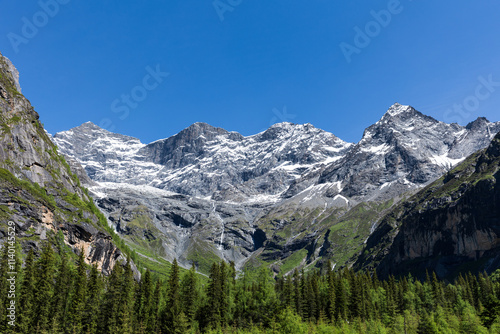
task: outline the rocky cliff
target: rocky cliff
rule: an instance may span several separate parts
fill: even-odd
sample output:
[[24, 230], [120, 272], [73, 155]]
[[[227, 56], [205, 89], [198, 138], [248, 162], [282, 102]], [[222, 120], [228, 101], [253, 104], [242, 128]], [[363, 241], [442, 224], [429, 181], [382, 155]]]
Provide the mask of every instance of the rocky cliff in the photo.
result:
[[474, 272], [485, 271], [490, 273], [500, 266], [500, 132], [487, 148], [472, 155], [461, 164], [407, 200], [402, 202], [381, 220], [378, 227], [368, 240], [364, 251], [356, 264], [356, 268], [377, 267], [378, 272], [383, 275], [411, 272], [418, 276], [424, 276], [426, 269], [433, 270], [442, 278], [454, 278], [460, 271], [469, 270]]
[[39, 120], [39, 116], [29, 102], [20, 92], [17, 71], [8, 59], [0, 55], [0, 222], [0, 239], [5, 241], [7, 221], [15, 222], [17, 239], [21, 244], [24, 252], [31, 248], [38, 252], [43, 240], [48, 240], [58, 248], [67, 245], [76, 253], [83, 247], [87, 263], [97, 263], [104, 274], [108, 274], [116, 262], [124, 261], [124, 256], [114, 243], [108, 229], [106, 220], [96, 207], [87, 192], [80, 184], [79, 177], [72, 171], [83, 170], [77, 161], [72, 162], [73, 170], [50, 139]]

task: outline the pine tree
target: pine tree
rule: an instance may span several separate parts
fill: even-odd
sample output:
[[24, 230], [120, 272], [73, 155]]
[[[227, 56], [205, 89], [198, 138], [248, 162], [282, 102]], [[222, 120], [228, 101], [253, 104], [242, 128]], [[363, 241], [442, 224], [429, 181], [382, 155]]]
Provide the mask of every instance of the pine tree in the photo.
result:
[[60, 331], [65, 331], [65, 326], [67, 313], [67, 309], [71, 287], [71, 283], [72, 279], [70, 270], [68, 266], [68, 262], [67, 257], [65, 253], [61, 253], [61, 260], [58, 269], [55, 286], [58, 292], [53, 295], [52, 308], [51, 312], [52, 318], [51, 330], [55, 332]]
[[151, 313], [150, 327], [146, 327], [147, 334], [148, 333], [159, 333], [160, 331], [159, 311], [161, 308], [161, 301], [162, 297], [161, 294], [162, 286], [162, 282], [161, 280], [157, 280], [155, 287], [153, 298], [152, 312]]
[[54, 293], [54, 253], [50, 243], [46, 242], [44, 246], [39, 260], [37, 263], [36, 277], [37, 277], [35, 293], [35, 313], [36, 315], [35, 320], [31, 328], [37, 328], [41, 331], [47, 331], [49, 328], [49, 323], [51, 316], [50, 312], [51, 310], [49, 301], [51, 300]]
[[77, 334], [82, 333], [83, 327], [83, 321], [86, 292], [87, 282], [86, 267], [84, 255], [84, 249], [82, 248], [80, 252], [77, 264], [76, 273], [74, 280], [74, 290], [72, 296], [70, 307], [70, 311], [68, 315], [70, 322], [70, 328], [71, 332]]
[[85, 308], [84, 306], [83, 329], [84, 333], [92, 334], [97, 333], [98, 324], [99, 320], [99, 312], [101, 308], [101, 299], [102, 293], [103, 283], [101, 278], [96, 264], [94, 264], [91, 269], [87, 282]]
[[118, 324], [119, 332], [123, 334], [127, 334], [132, 332], [132, 316], [131, 312], [133, 304], [132, 300], [135, 281], [134, 282], [133, 272], [131, 267], [130, 258], [127, 258], [127, 263], [126, 263], [121, 284], [120, 302], [118, 310]]
[[204, 317], [208, 327], [214, 329], [220, 328], [221, 324], [221, 316], [220, 312], [221, 310], [220, 299], [221, 289], [220, 274], [219, 267], [217, 263], [213, 263], [210, 270], [209, 281], [207, 292], [207, 303], [203, 317]]
[[120, 333], [119, 320], [119, 307], [121, 302], [123, 274], [123, 267], [118, 263], [116, 263], [113, 268], [111, 274], [107, 280], [107, 286], [103, 306], [101, 313], [101, 318], [99, 322], [99, 333]]
[[351, 271], [349, 271], [349, 290], [350, 294], [349, 299], [349, 309], [351, 318], [353, 319], [361, 317], [362, 295], [361, 287], [358, 280], [357, 276]]
[[163, 328], [162, 333], [181, 333], [181, 330], [185, 330], [185, 314], [184, 319], [180, 319], [179, 317], [182, 311], [181, 307], [180, 298], [180, 290], [179, 267], [176, 259], [174, 259], [172, 265], [168, 282], [167, 291], [167, 304], [162, 313], [162, 326]]
[[35, 271], [34, 254], [31, 248], [26, 258], [25, 263], [25, 267], [23, 271], [23, 277], [20, 290], [19, 306], [18, 319], [17, 324], [20, 333], [30, 333], [31, 327], [32, 322], [33, 324], [33, 318], [35, 303]]
[[337, 319], [340, 320], [347, 320], [347, 301], [346, 290], [344, 284], [344, 279], [340, 277], [339, 277], [336, 282], [335, 293], [335, 314]]
[[300, 285], [301, 280], [297, 269], [294, 270], [293, 278], [294, 288], [295, 308], [295, 312], [300, 316], [302, 316], [303, 306], [303, 297], [302, 293], [301, 284]]
[[199, 294], [198, 279], [195, 268], [193, 263], [191, 268], [184, 276], [181, 283], [181, 291], [182, 309], [187, 318], [188, 321], [191, 322], [195, 319], [199, 301]]
[[335, 291], [336, 287], [335, 282], [335, 273], [331, 270], [330, 270], [327, 275], [328, 275], [328, 302], [327, 306], [328, 308], [327, 312], [329, 320], [332, 322], [335, 320], [335, 313], [336, 307], [335, 303], [336, 299]]
[[[151, 290], [151, 277], [148, 269], [136, 286], [133, 310], [134, 308], [133, 317], [133, 327], [136, 332], [144, 331], [145, 327], [144, 322], [145, 324], [145, 319], [148, 315], [146, 311], [145, 300], [146, 289], [145, 286], [147, 281]], [[153, 292], [149, 291], [151, 294]]]
[[7, 323], [7, 308], [10, 301], [7, 297], [8, 293], [8, 283], [7, 279], [8, 277], [7, 272], [10, 272], [8, 265], [8, 250], [7, 243], [4, 243], [1, 257], [0, 262], [0, 332], [2, 332], [6, 329]]
[[417, 330], [417, 334], [432, 334], [436, 333], [436, 334], [440, 333], [440, 332], [435, 321], [433, 316], [428, 314], [426, 310], [420, 320]]

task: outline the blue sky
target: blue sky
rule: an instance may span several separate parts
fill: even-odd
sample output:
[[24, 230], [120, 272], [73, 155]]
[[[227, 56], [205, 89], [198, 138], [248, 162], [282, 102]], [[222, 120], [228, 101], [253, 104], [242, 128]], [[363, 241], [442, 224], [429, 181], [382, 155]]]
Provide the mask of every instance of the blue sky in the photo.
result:
[[408, 104], [439, 120], [466, 124], [479, 116], [498, 122], [500, 113], [500, 1], [484, 0], [479, 2], [442, 0], [360, 1], [298, 0], [254, 1], [244, 0], [112, 1], [42, 0], [38, 2], [4, 1], [0, 14], [0, 52], [11, 59], [20, 72], [23, 92], [39, 113], [47, 130], [53, 133], [71, 128], [89, 120], [113, 131], [137, 137], [145, 143], [172, 135], [195, 122], [201, 121], [246, 135], [254, 134], [277, 122], [311, 123], [348, 141], [359, 141], [364, 128], [377, 121], [393, 102]]

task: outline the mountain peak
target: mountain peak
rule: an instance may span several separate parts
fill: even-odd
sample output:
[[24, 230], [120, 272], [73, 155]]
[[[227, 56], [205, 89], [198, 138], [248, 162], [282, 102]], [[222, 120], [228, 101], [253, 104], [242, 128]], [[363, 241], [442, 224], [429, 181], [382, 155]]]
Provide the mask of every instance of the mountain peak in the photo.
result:
[[387, 115], [392, 117], [405, 113], [410, 112], [415, 110], [410, 106], [408, 105], [402, 105], [396, 102], [389, 108], [384, 116]]
[[88, 121], [84, 123], [77, 127], [75, 128], [84, 128], [96, 130], [106, 130], [104, 129], [103, 129], [92, 122], [90, 121]]
[[484, 117], [478, 117], [477, 119], [471, 122], [466, 125], [466, 129], [470, 130], [473, 129], [477, 129], [482, 127], [490, 123], [489, 120]]

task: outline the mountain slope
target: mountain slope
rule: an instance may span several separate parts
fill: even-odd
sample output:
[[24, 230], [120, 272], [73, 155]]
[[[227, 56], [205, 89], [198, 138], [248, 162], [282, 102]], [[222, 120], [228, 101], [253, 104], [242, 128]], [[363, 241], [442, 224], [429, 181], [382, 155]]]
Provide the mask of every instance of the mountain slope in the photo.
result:
[[81, 185], [77, 176], [72, 172], [70, 167], [59, 153], [40, 123], [38, 115], [28, 101], [20, 92], [17, 72], [9, 60], [0, 54], [0, 219], [2, 223], [0, 229], [0, 238], [5, 241], [7, 221], [13, 221], [16, 226], [16, 237], [25, 252], [31, 248], [38, 252], [42, 240], [50, 240], [57, 248], [68, 247], [76, 253], [83, 247], [85, 254], [85, 258], [88, 263], [97, 263], [104, 274], [108, 274], [116, 262], [125, 261], [123, 254], [116, 246], [107, 230], [109, 228], [105, 219], [93, 203], [92, 199]]
[[455, 277], [460, 270], [485, 271], [490, 273], [500, 267], [500, 132], [493, 140], [488, 148], [473, 154], [461, 164], [434, 182], [406, 201], [401, 203], [381, 221], [378, 227], [368, 240], [363, 254], [356, 264], [357, 268], [376, 266], [379, 273], [383, 275], [411, 272], [422, 277], [426, 269], [433, 270], [441, 277], [446, 278]]

